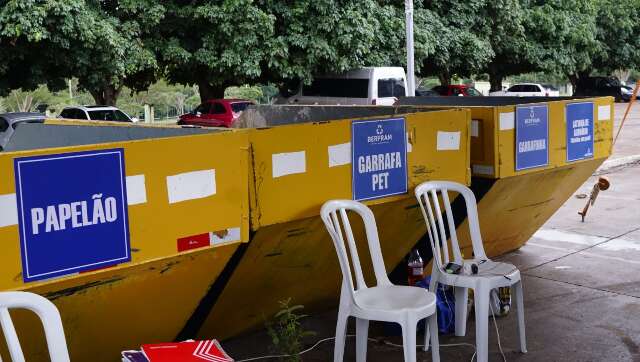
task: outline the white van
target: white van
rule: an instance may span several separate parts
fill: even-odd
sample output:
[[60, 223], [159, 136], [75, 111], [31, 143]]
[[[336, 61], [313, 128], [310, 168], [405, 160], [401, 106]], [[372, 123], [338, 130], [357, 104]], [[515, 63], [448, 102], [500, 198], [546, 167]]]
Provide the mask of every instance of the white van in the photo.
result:
[[368, 105], [393, 105], [398, 98], [407, 96], [407, 85], [405, 73], [403, 67], [367, 67], [353, 70], [343, 74], [337, 75], [318, 76], [308, 85], [302, 84], [297, 94], [287, 98], [280, 99], [275, 103], [286, 104]]

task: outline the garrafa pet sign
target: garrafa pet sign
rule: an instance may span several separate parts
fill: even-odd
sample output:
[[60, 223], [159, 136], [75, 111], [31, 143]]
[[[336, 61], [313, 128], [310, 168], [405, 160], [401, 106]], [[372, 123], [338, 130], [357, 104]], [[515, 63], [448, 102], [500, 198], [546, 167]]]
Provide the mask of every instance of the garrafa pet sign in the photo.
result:
[[352, 121], [352, 191], [354, 200], [369, 200], [407, 192], [406, 135], [404, 118], [373, 120]]
[[19, 229], [24, 282], [28, 282], [71, 274], [82, 271], [91, 270], [126, 262], [131, 260], [130, 250], [123, 148], [83, 152], [16, 158], [14, 164]]

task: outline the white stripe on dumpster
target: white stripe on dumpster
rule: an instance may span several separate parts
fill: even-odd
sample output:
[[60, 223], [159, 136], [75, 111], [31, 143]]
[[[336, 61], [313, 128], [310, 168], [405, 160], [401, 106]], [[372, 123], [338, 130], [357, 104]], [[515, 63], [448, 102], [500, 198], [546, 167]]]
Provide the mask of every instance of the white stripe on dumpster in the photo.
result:
[[139, 175], [127, 176], [126, 179], [127, 199], [128, 205], [132, 205], [143, 204], [147, 202], [145, 179], [144, 174]]
[[282, 153], [276, 154], [272, 154], [272, 177], [275, 178], [292, 174], [306, 173], [306, 155], [305, 151], [300, 151], [298, 152]]
[[350, 164], [351, 162], [351, 142], [328, 146], [328, 163], [330, 168], [332, 167]]
[[169, 204], [190, 200], [204, 198], [216, 194], [216, 182], [215, 169], [211, 169], [209, 170], [205, 170], [183, 173], [166, 177]]
[[412, 152], [412, 142], [411, 144], [409, 134], [407, 131], [406, 136], [407, 153], [408, 152]]
[[16, 193], [0, 195], [0, 227], [15, 225], [18, 223], [18, 218], [16, 198]]
[[609, 105], [601, 105], [603, 106], [598, 106], [598, 119], [599, 121], [610, 120], [611, 118], [611, 106]]
[[499, 124], [499, 129], [502, 130], [509, 130], [514, 129], [515, 125], [515, 117], [514, 112], [510, 112], [506, 113], [500, 113]]
[[477, 120], [472, 120], [471, 123], [471, 137], [479, 137], [479, 121]]
[[451, 132], [437, 131], [437, 151], [456, 150], [460, 150], [460, 132]]

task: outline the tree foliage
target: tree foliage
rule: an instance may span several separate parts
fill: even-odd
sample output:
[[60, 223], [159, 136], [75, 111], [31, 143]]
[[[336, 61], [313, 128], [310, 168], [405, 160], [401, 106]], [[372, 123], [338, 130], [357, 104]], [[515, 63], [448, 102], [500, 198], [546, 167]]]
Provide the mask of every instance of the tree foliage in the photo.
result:
[[[123, 90], [138, 92], [160, 79], [187, 86], [197, 86], [201, 100], [222, 96], [229, 86], [272, 84], [283, 90], [292, 88], [318, 74], [340, 72], [363, 66], [405, 65], [404, 1], [398, 0], [111, 0], [3, 0], [0, 14], [0, 96], [16, 89], [33, 90], [45, 83], [52, 91], [64, 88], [66, 79], [77, 78], [79, 88], [90, 92], [96, 103], [114, 104]], [[593, 73], [606, 73], [640, 66], [640, 0], [415, 0], [415, 48], [417, 73], [422, 76], [437, 76], [445, 85], [455, 76], [464, 77], [487, 73], [493, 89], [500, 88], [503, 77], [529, 72], [560, 73], [573, 81]]]

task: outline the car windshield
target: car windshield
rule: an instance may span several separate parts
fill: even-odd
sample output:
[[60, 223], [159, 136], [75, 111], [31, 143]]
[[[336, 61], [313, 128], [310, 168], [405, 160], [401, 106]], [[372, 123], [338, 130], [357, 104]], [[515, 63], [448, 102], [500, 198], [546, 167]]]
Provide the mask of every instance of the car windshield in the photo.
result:
[[543, 88], [553, 91], [558, 91], [558, 89], [552, 85], [550, 84], [542, 84]]
[[113, 121], [124, 122], [129, 122], [130, 120], [126, 114], [119, 110], [94, 110], [88, 112], [91, 120]]
[[467, 92], [469, 95], [470, 96], [482, 96], [482, 95], [478, 90], [473, 87], [469, 87], [467, 90]]
[[231, 108], [234, 113], [239, 113], [245, 110], [248, 106], [252, 104], [251, 102], [239, 102], [237, 103], [231, 103]]

